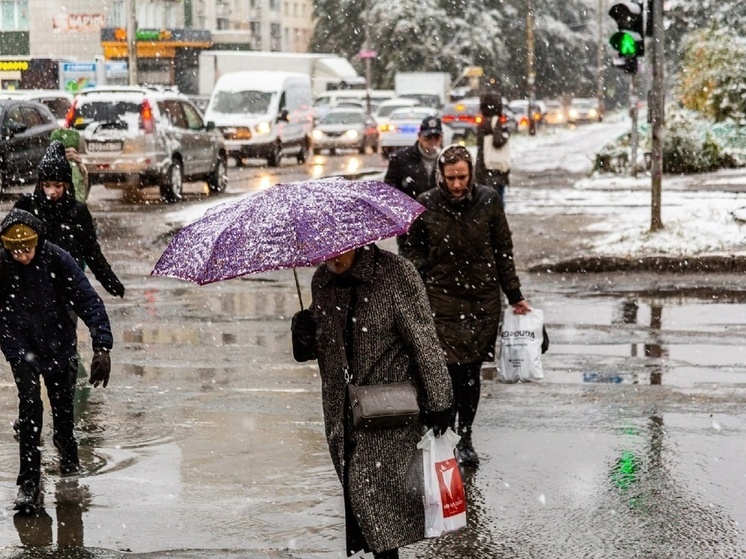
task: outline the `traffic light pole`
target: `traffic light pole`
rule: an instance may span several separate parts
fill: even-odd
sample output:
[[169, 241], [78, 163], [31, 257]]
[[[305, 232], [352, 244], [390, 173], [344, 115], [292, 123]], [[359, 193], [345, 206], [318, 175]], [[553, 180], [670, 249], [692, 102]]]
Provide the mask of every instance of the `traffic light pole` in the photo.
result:
[[638, 74], [631, 75], [629, 101], [630, 107], [629, 112], [631, 119], [630, 154], [630, 173], [632, 177], [636, 177], [637, 173], [637, 158], [639, 138], [638, 129], [638, 99], [637, 95], [638, 87]]
[[652, 6], [653, 32], [652, 51], [653, 55], [652, 74], [652, 106], [647, 109], [651, 111], [652, 142], [651, 165], [651, 232], [657, 231], [663, 228], [663, 223], [661, 217], [661, 204], [663, 161], [664, 104], [664, 38], [663, 15], [663, 0], [648, 0]]

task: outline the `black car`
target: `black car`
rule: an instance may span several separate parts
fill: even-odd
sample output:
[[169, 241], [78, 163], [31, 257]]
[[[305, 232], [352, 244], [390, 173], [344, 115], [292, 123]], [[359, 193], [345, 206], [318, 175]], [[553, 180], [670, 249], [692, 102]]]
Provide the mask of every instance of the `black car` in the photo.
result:
[[9, 186], [18, 185], [35, 184], [37, 179], [37, 168], [50, 142], [49, 135], [59, 127], [57, 120], [47, 107], [39, 103], [13, 99], [0, 99], [0, 194]]

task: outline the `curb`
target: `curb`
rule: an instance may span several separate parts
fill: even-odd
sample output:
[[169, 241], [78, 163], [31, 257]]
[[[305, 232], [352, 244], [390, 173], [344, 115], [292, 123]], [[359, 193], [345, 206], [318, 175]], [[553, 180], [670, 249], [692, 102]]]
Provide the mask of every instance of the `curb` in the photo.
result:
[[628, 257], [608, 257], [604, 256], [584, 257], [579, 257], [552, 263], [532, 265], [528, 268], [529, 272], [580, 273], [625, 272], [664, 272], [669, 273], [746, 272], [746, 256], [734, 255], [725, 255], [721, 256], [694, 256], [690, 257], [670, 256]]

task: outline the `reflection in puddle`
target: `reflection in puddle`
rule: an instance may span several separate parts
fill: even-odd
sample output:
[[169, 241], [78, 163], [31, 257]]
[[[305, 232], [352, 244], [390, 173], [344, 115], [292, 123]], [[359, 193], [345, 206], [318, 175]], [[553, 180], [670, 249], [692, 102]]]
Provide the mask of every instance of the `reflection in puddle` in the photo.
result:
[[[550, 310], [548, 321], [551, 329], [552, 315], [562, 317], [558, 332], [563, 335], [555, 338], [555, 342], [545, 358], [552, 370], [580, 373], [577, 379], [584, 383], [615, 383], [686, 386], [703, 383], [746, 382], [746, 351], [738, 335], [743, 328], [744, 302], [739, 298], [716, 297], [710, 292], [698, 290], [689, 297], [674, 296], [669, 298], [653, 295], [628, 296], [618, 299], [585, 300], [576, 310], [563, 302]], [[548, 375], [548, 381], [573, 382], [565, 374]], [[556, 358], [560, 364], [556, 368], [551, 362]], [[560, 339], [565, 336], [569, 344]]]

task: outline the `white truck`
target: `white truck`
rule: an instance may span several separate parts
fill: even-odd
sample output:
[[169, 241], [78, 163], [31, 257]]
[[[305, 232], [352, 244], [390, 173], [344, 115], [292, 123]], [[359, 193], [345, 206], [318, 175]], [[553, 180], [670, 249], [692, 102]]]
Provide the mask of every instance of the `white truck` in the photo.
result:
[[395, 91], [398, 97], [405, 97], [418, 99], [423, 105], [439, 108], [449, 101], [449, 94], [451, 87], [451, 79], [450, 74], [446, 73], [430, 72], [397, 72], [395, 75]]
[[334, 54], [251, 51], [234, 51], [206, 50], [199, 55], [199, 95], [210, 95], [217, 80], [226, 73], [251, 70], [293, 72], [304, 73], [311, 78], [314, 97], [327, 90], [346, 86], [364, 87], [365, 79], [359, 76], [347, 59]]

